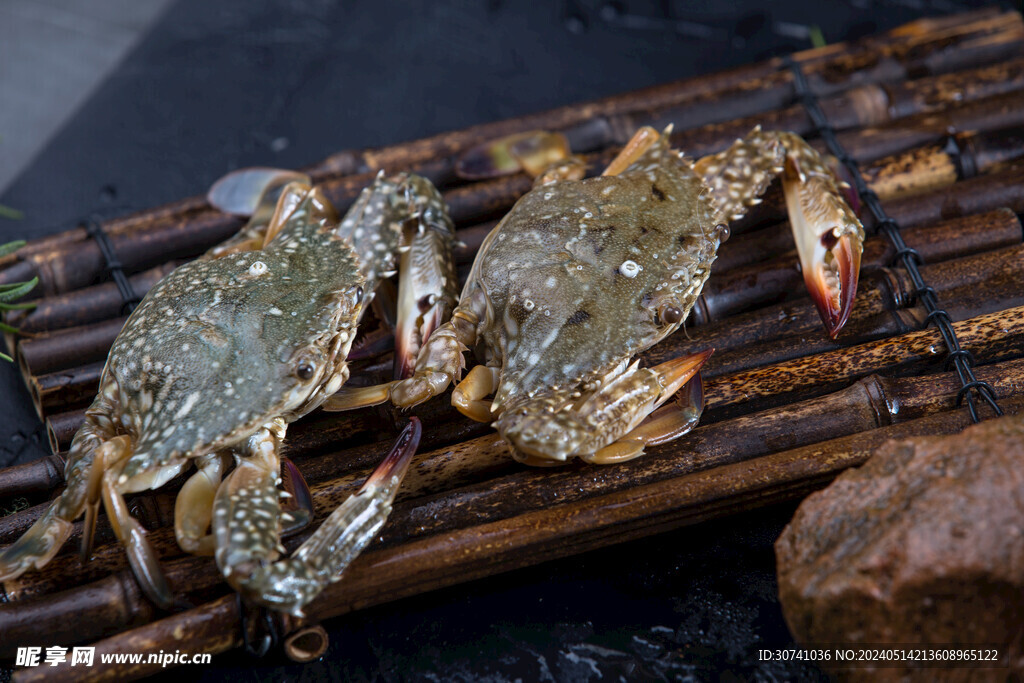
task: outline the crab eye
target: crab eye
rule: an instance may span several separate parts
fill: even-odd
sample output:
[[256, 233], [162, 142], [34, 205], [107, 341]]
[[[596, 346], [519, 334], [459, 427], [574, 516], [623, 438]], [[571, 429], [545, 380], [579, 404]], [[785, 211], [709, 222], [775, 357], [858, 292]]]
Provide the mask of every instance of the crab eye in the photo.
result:
[[664, 321], [668, 323], [673, 324], [680, 322], [683, 318], [683, 314], [682, 310], [674, 306], [667, 306], [661, 311], [661, 316]]
[[314, 363], [307, 359], [304, 359], [299, 361], [299, 362], [295, 369], [295, 373], [297, 377], [303, 380], [308, 380], [312, 378], [316, 371], [316, 367]]
[[364, 293], [363, 288], [360, 286], [356, 288], [355, 297], [355, 301], [357, 304], [362, 302]]

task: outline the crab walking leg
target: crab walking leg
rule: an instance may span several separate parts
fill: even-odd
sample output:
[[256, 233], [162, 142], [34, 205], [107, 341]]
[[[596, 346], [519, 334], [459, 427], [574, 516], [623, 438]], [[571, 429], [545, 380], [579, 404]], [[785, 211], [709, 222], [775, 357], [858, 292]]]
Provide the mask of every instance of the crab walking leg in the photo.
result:
[[213, 501], [226, 468], [225, 457], [220, 453], [214, 453], [195, 459], [196, 470], [183, 485], [175, 502], [174, 527], [176, 538], [180, 547], [187, 552], [199, 555], [213, 555], [215, 548], [215, 540], [209, 530], [213, 515]]
[[[283, 227], [285, 221], [301, 201], [303, 193], [296, 189], [309, 186], [310, 179], [307, 175], [278, 169], [252, 168], [230, 173], [215, 183], [208, 194], [211, 204], [227, 212], [239, 214], [250, 214], [249, 220], [238, 233], [208, 250], [199, 260], [209, 260], [226, 257], [237, 253], [263, 249]], [[286, 202], [279, 202], [281, 195], [287, 195]]]
[[250, 438], [243, 453], [236, 454], [238, 465], [218, 491], [214, 505], [214, 528], [217, 541], [216, 560], [228, 583], [246, 597], [264, 606], [301, 616], [301, 608], [333, 581], [376, 535], [390, 513], [392, 503], [420, 439], [421, 427], [418, 419], [413, 418], [390, 453], [356, 493], [335, 510], [312, 536], [301, 545], [289, 559], [278, 559], [283, 549], [279, 541], [279, 491], [277, 487], [279, 464], [279, 446], [285, 427], [283, 422], [268, 425]]
[[[66, 488], [29, 530], [0, 553], [0, 581], [16, 578], [30, 568], [41, 568], [55, 555], [71, 534], [73, 521], [81, 515], [88, 503], [89, 485], [95, 470], [102, 474], [97, 456], [97, 451], [109, 434], [109, 422], [90, 416], [75, 437], [71, 445], [64, 473]], [[87, 526], [83, 535], [83, 548], [91, 541], [91, 527]], [[97, 403], [108, 399], [101, 394], [97, 399]], [[90, 412], [96, 408], [95, 403]]]
[[173, 595], [167, 583], [157, 557], [145, 537], [146, 531], [139, 522], [132, 517], [119, 486], [128, 482], [120, 472], [131, 453], [129, 438], [121, 436], [107, 442], [100, 448], [97, 455], [104, 470], [101, 486], [102, 499], [109, 522], [116, 536], [125, 549], [131, 569], [142, 590], [155, 604], [169, 610], [174, 604]]
[[856, 291], [864, 233], [862, 225], [843, 197], [839, 183], [821, 155], [794, 133], [765, 131], [756, 126], [750, 134], [719, 154], [704, 157], [693, 165], [712, 189], [717, 203], [717, 222], [724, 223], [741, 218], [749, 207], [761, 202], [759, 198], [775, 176], [781, 176], [788, 212], [806, 283], [830, 336], [836, 337], [849, 316]]
[[[635, 362], [598, 390], [582, 396], [576, 403], [561, 409], [537, 411], [525, 416], [512, 409], [503, 413], [495, 424], [510, 445], [514, 458], [529, 465], [548, 464], [552, 461], [563, 462], [573, 454], [578, 454], [585, 460], [599, 464], [622, 462], [642, 455], [646, 443], [661, 442], [683, 434], [680, 430], [697, 423], [692, 411], [662, 412], [658, 417], [657, 426], [632, 434], [651, 414], [696, 376], [714, 350], [708, 350], [668, 361], [652, 368], [640, 368]], [[562, 449], [553, 448], [551, 422], [562, 427], [559, 432], [565, 435]]]
[[499, 383], [500, 368], [477, 364], [453, 390], [452, 403], [461, 413], [479, 422], [488, 422], [493, 419], [492, 406], [491, 402], [484, 399], [495, 391]]
[[450, 320], [436, 329], [419, 352], [414, 372], [411, 378], [370, 387], [343, 387], [322, 405], [325, 411], [342, 411], [374, 405], [390, 400], [399, 407], [410, 408], [444, 392], [449, 385], [460, 378], [465, 365], [463, 353], [476, 344], [479, 325], [487, 306], [485, 297], [480, 292], [456, 308]]
[[[602, 174], [604, 176], [612, 176], [621, 174], [632, 164], [639, 159], [654, 145], [658, 142], [661, 136], [658, 131], [649, 126], [643, 126], [636, 132], [619, 153], [606, 168]], [[671, 125], [665, 131], [666, 139], [671, 132]]]

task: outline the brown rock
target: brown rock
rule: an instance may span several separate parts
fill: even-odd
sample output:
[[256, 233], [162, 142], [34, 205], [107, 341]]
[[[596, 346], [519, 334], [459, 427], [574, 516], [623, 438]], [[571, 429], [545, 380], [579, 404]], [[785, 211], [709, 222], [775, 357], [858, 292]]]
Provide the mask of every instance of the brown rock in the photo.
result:
[[780, 599], [789, 627], [798, 641], [809, 644], [890, 645], [907, 646], [925, 644], [999, 646], [1004, 668], [922, 668], [888, 665], [875, 669], [826, 667], [848, 680], [1002, 680], [1021, 676], [1024, 666], [1024, 416], [987, 421], [949, 437], [923, 437], [885, 443], [864, 466], [843, 473], [830, 487], [807, 498], [776, 544]]

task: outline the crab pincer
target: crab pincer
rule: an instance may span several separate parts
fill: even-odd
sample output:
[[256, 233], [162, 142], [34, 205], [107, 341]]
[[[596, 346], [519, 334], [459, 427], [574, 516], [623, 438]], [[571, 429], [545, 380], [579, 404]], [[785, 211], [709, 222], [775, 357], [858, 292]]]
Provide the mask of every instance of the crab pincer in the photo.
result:
[[793, 235], [806, 285], [829, 335], [835, 339], [850, 315], [857, 287], [864, 236], [863, 227], [844, 197], [845, 183], [838, 179], [827, 161], [801, 138], [793, 133], [764, 131], [757, 127], [722, 153], [701, 158], [693, 166], [713, 191], [719, 210], [716, 220], [725, 223], [742, 217], [750, 206], [755, 205], [773, 177], [780, 176]]
[[312, 535], [288, 558], [279, 558], [281, 549], [276, 527], [269, 522], [276, 516], [280, 498], [276, 485], [279, 463], [273, 435], [269, 433], [253, 435], [248, 446], [258, 451], [257, 456], [240, 462], [218, 491], [213, 507], [217, 531], [216, 560], [226, 579], [243, 597], [272, 609], [302, 616], [301, 608], [332, 582], [339, 579], [343, 570], [374, 538], [389, 516], [392, 504], [420, 440], [422, 429], [418, 418], [412, 417], [390, 452], [357, 491], [329, 515]]

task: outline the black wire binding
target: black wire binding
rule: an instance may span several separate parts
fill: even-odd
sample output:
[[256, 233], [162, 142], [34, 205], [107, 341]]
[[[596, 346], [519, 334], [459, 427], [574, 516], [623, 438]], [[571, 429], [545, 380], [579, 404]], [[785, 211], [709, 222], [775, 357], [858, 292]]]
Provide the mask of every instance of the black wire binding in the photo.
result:
[[97, 218], [90, 216], [83, 221], [83, 226], [89, 236], [95, 240], [106, 263], [106, 272], [113, 278], [123, 301], [121, 312], [125, 314], [132, 313], [141, 299], [135, 291], [123, 270], [123, 265], [117, 257], [113, 246]]
[[907, 246], [901, 235], [898, 223], [886, 214], [876, 193], [867, 187], [856, 162], [840, 144], [833, 129], [820, 107], [817, 97], [811, 90], [799, 63], [787, 54], [782, 63], [793, 75], [795, 93], [821, 137], [833, 155], [845, 166], [853, 181], [856, 190], [875, 220], [876, 230], [885, 234], [896, 249], [896, 258], [910, 276], [915, 295], [928, 312], [924, 327], [934, 324], [941, 334], [948, 353], [946, 367], [953, 362], [962, 386], [957, 395], [957, 408], [966, 396], [972, 420], [977, 423], [980, 419], [975, 399], [975, 392], [989, 404], [998, 416], [1003, 414], [990, 385], [977, 379], [972, 370], [974, 363], [971, 353], [961, 348], [947, 312], [939, 308], [935, 290], [926, 284], [918, 268], [924, 262], [918, 252]]

